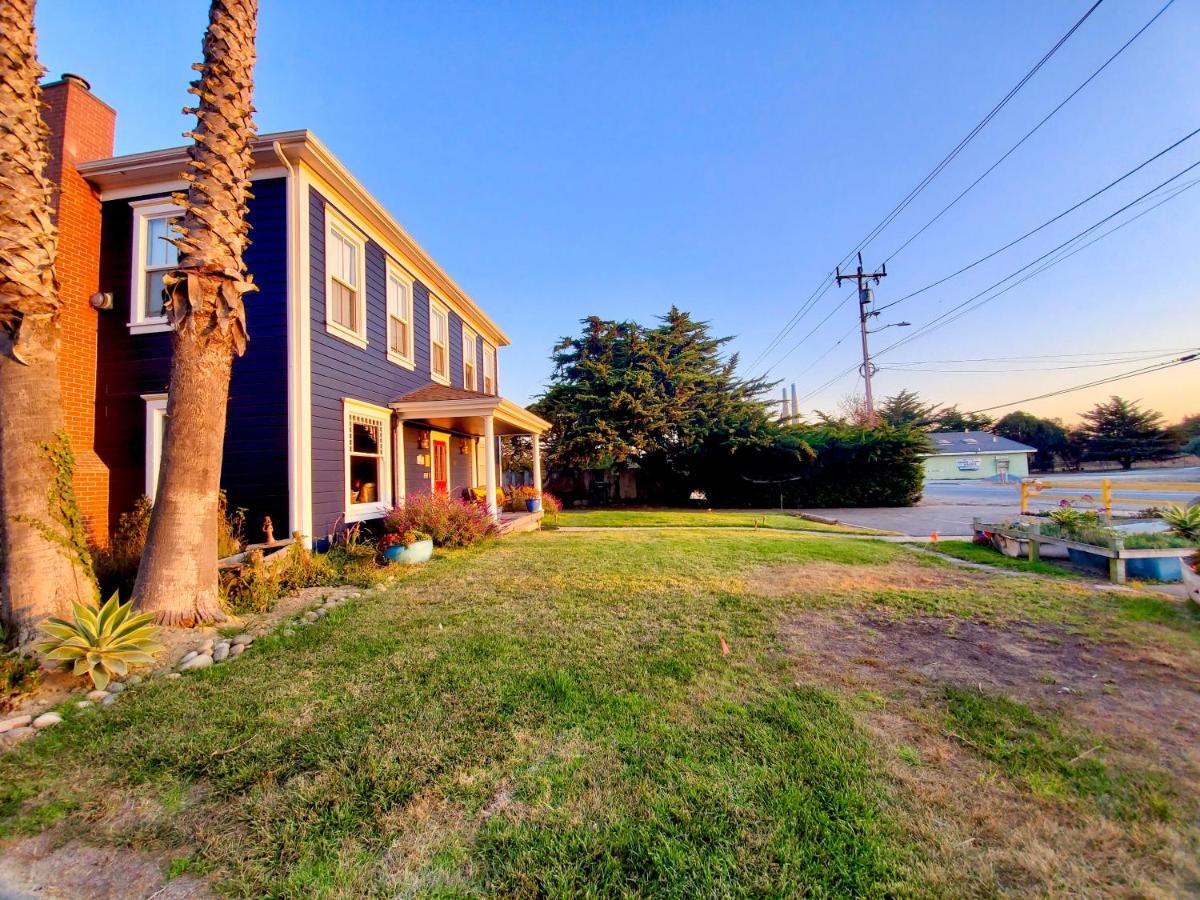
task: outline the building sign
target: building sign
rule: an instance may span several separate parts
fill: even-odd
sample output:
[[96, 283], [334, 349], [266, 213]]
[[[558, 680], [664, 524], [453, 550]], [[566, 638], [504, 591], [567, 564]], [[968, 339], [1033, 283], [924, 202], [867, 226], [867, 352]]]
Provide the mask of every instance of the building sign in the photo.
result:
[[967, 458], [960, 458], [957, 462], [957, 467], [959, 471], [978, 471], [980, 468], [980, 462], [979, 458], [969, 457]]

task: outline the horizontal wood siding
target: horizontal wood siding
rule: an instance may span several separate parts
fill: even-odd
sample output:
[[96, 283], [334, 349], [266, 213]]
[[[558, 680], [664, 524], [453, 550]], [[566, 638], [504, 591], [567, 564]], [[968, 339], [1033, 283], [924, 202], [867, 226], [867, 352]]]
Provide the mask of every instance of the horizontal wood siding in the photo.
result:
[[[287, 296], [286, 181], [282, 178], [255, 181], [248, 214], [252, 242], [246, 252], [246, 264], [260, 290], [245, 297], [250, 341], [245, 357], [235, 360], [231, 382], [222, 479], [231, 506], [247, 508], [247, 537], [257, 540], [263, 516], [271, 515], [277, 535], [288, 534], [287, 434], [287, 365], [286, 300]], [[101, 253], [101, 290], [113, 293], [113, 308], [99, 315], [96, 429], [96, 451], [110, 468], [110, 523], [144, 492], [145, 406], [141, 394], [166, 392], [170, 378], [171, 336], [168, 332], [136, 335], [129, 334], [133, 216], [129, 198], [103, 203]]]
[[430, 382], [428, 290], [420, 281], [414, 283], [413, 309], [415, 370], [410, 371], [389, 361], [386, 354], [386, 253], [378, 244], [361, 234], [365, 241], [367, 348], [361, 348], [329, 333], [326, 327], [325, 286], [325, 197], [314, 188], [310, 193], [311, 324], [312, 390], [312, 480], [313, 528], [318, 536], [331, 534], [345, 510], [346, 493], [343, 426], [343, 399], [350, 398], [384, 407], [399, 396]]

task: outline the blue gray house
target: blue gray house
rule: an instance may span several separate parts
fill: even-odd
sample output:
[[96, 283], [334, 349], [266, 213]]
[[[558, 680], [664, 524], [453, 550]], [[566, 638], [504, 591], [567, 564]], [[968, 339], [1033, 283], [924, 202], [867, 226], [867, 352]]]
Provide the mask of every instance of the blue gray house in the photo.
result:
[[[540, 454], [537, 437], [549, 424], [500, 395], [500, 350], [510, 343], [505, 333], [311, 133], [296, 130], [256, 138], [247, 264], [260, 290], [246, 296], [250, 344], [233, 369], [222, 481], [232, 507], [246, 507], [252, 540], [264, 515], [272, 518], [276, 535], [329, 536], [345, 524], [372, 519], [416, 493], [436, 491], [458, 496], [464, 488], [485, 487], [493, 515], [499, 463], [497, 437], [532, 434], [535, 462]], [[95, 451], [108, 470], [110, 523], [143, 492], [152, 498], [157, 484], [169, 376], [170, 336], [161, 307], [161, 278], [176, 260], [174, 246], [166, 241], [169, 219], [177, 213], [170, 194], [184, 188], [185, 151], [183, 147], [76, 163], [77, 172], [97, 191], [101, 209], [96, 381]], [[534, 464], [535, 485], [540, 487], [540, 465]]]

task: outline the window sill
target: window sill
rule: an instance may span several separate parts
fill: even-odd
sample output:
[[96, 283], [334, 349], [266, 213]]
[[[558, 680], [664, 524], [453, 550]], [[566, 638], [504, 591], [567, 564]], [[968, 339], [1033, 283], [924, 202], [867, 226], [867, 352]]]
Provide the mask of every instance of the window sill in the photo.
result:
[[401, 356], [389, 350], [387, 354], [388, 361], [400, 367], [411, 371], [415, 371], [415, 360]]
[[171, 326], [165, 317], [161, 318], [147, 319], [140, 321], [127, 323], [129, 330], [131, 334], [146, 334], [153, 333], [168, 332], [172, 330]]
[[327, 333], [339, 339], [363, 349], [368, 346], [367, 338], [363, 335], [349, 329], [327, 321], [326, 326]]
[[391, 506], [383, 501], [370, 504], [356, 504], [347, 509], [343, 519], [347, 523], [355, 523], [373, 519], [383, 518]]
[[430, 376], [432, 381], [446, 386], [450, 386], [450, 380], [449, 375], [439, 375], [431, 371], [431, 375]]

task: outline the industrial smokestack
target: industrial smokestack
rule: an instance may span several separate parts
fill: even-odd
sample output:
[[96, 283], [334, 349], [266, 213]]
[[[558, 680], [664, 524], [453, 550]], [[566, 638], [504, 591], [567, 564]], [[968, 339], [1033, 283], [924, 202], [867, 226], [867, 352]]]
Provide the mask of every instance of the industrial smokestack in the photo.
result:
[[791, 385], [791, 414], [793, 420], [799, 420], [799, 412], [797, 398], [796, 386], [794, 382]]

